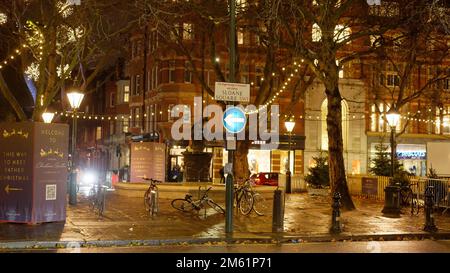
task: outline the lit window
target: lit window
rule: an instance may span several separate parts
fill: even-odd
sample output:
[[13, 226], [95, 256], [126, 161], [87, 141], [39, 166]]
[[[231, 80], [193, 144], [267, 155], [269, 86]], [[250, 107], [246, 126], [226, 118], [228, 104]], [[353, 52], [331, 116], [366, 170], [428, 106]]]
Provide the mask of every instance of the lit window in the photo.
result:
[[186, 40], [192, 40], [193, 38], [193, 28], [192, 24], [188, 23], [183, 23], [183, 39]]
[[130, 88], [130, 86], [129, 85], [125, 85], [124, 88], [123, 97], [123, 101], [125, 102], [129, 102]]
[[370, 130], [373, 132], [377, 131], [377, 118], [376, 109], [376, 105], [372, 105], [371, 108], [371, 117]]
[[100, 140], [102, 137], [102, 127], [100, 126], [99, 125], [96, 129], [96, 140]]
[[238, 31], [237, 36], [238, 40], [238, 44], [240, 45], [244, 44], [244, 35], [243, 31]]
[[129, 129], [129, 118], [124, 118], [123, 121], [122, 132], [127, 133]]
[[319, 42], [321, 39], [322, 35], [320, 27], [316, 24], [315, 23], [312, 27], [312, 41], [315, 42]]
[[[351, 33], [351, 29], [350, 28], [343, 25], [338, 25], [335, 27], [334, 36], [334, 40], [339, 43], [342, 42], [350, 37]], [[350, 41], [346, 42], [349, 43], [349, 42]]]

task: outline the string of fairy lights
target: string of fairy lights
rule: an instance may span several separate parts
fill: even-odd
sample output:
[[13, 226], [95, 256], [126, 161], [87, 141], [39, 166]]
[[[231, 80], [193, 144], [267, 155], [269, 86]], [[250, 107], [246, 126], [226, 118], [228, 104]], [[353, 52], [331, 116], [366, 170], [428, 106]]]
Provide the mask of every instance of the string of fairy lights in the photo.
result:
[[[150, 116], [156, 116], [159, 113], [154, 113], [141, 115], [131, 115], [125, 114], [111, 115], [105, 114], [91, 114], [79, 113], [75, 114], [71, 111], [62, 111], [60, 112], [55, 112], [55, 117], [58, 116], [70, 118], [74, 118], [76, 114], [77, 119], [89, 120], [98, 121], [128, 121], [134, 118], [135, 122], [143, 122], [142, 118], [146, 118]], [[421, 114], [419, 110], [414, 116], [410, 112], [405, 116], [401, 116], [401, 120], [402, 119], [406, 121], [427, 123], [440, 124], [440, 118], [433, 119], [421, 117], [418, 117], [417, 114]], [[327, 119], [323, 119], [321, 115], [299, 115], [295, 116], [287, 114], [278, 114], [278, 117], [291, 118], [298, 121], [324, 121]], [[354, 121], [372, 119], [374, 114], [351, 113], [347, 115], [347, 118], [343, 118], [342, 121]], [[386, 113], [380, 113], [382, 114], [377, 114], [376, 118], [382, 118]], [[159, 111], [161, 117], [164, 111]], [[188, 105], [184, 107], [189, 108]], [[170, 110], [168, 108], [168, 113]]]
[[31, 31], [29, 33], [29, 37], [27, 37], [27, 41], [23, 43], [15, 49], [10, 53], [6, 55], [4, 59], [0, 61], [0, 70], [5, 68], [9, 64], [19, 57], [19, 56], [27, 51], [34, 49], [32, 48], [37, 48], [37, 56], [35, 56], [36, 60], [42, 61], [43, 51], [44, 37], [35, 24], [31, 21], [27, 21], [27, 26]]

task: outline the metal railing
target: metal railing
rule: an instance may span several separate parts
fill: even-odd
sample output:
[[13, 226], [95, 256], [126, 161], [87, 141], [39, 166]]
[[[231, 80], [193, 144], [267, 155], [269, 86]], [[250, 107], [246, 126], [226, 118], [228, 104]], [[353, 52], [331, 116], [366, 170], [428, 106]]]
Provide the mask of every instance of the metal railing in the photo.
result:
[[384, 200], [384, 188], [389, 185], [390, 177], [378, 176], [356, 175], [349, 175], [347, 178], [349, 191], [351, 195], [367, 198], [378, 200]]
[[413, 192], [416, 190], [419, 199], [424, 200], [425, 198], [424, 196], [426, 188], [429, 186], [433, 186], [434, 190], [434, 196], [433, 201], [435, 206], [439, 208], [444, 208], [444, 212], [450, 208], [450, 178], [441, 178], [437, 179], [431, 178], [411, 178], [411, 183], [416, 185], [416, 189], [413, 187]]
[[[352, 175], [347, 176], [349, 191], [351, 195], [373, 199], [378, 200], [384, 200], [385, 198], [384, 191], [385, 187], [389, 185], [390, 181], [390, 177], [378, 176]], [[440, 179], [410, 177], [410, 180], [412, 192], [420, 200], [424, 200], [425, 191], [428, 186], [434, 186], [434, 203], [436, 207], [444, 208], [444, 212], [450, 209], [450, 178], [438, 178]]]
[[[306, 183], [304, 180], [303, 175], [297, 174], [295, 174], [291, 176], [291, 191], [292, 193], [305, 192], [307, 191]], [[278, 185], [283, 188], [285, 188], [286, 184], [286, 175], [284, 174], [279, 174], [278, 177]]]

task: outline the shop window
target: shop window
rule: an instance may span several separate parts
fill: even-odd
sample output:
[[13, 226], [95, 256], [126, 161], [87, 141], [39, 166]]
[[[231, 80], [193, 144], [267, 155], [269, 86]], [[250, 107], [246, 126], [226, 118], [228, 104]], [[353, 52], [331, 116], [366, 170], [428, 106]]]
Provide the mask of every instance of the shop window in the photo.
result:
[[360, 160], [352, 160], [352, 174], [360, 174], [361, 167], [361, 163]]

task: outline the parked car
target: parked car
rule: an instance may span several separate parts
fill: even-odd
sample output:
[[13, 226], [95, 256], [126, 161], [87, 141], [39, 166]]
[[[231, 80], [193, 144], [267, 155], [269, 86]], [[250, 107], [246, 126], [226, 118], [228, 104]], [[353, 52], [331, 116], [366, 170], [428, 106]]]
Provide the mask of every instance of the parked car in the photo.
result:
[[261, 172], [257, 174], [253, 174], [251, 177], [255, 182], [256, 185], [263, 185], [274, 186], [278, 186], [278, 173], [272, 172]]

